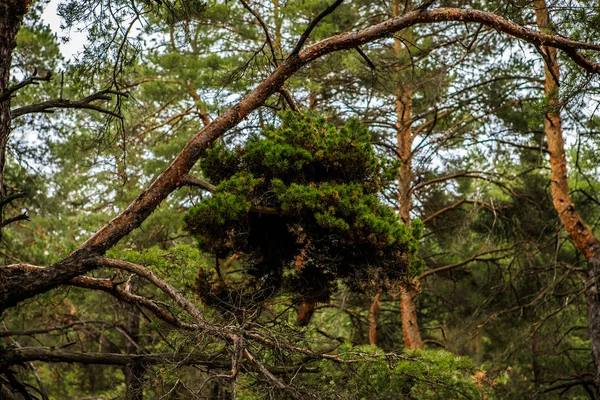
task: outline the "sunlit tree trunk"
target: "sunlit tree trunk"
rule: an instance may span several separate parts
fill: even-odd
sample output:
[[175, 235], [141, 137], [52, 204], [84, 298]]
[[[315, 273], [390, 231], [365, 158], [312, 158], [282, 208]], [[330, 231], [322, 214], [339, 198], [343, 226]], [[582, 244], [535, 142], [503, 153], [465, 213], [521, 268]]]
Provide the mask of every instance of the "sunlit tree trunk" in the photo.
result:
[[[413, 178], [411, 151], [413, 142], [412, 123], [413, 112], [412, 107], [413, 86], [410, 79], [400, 79], [400, 73], [395, 83], [395, 108], [397, 117], [396, 126], [397, 151], [401, 162], [398, 177], [399, 201], [399, 214], [405, 224], [410, 224], [410, 212], [412, 205], [410, 189]], [[407, 349], [423, 348], [423, 343], [418, 324], [414, 299], [415, 293], [409, 287], [405, 286], [400, 289], [400, 311], [402, 322], [404, 345]], [[397, 17], [402, 13], [412, 9], [412, 1], [393, 0], [392, 7], [393, 17]], [[406, 58], [407, 47], [396, 37], [394, 44], [394, 51], [398, 61]], [[413, 42], [412, 28], [408, 28], [403, 34], [404, 42], [409, 43]]]
[[[545, 82], [544, 89], [548, 104], [544, 120], [544, 129], [550, 156], [551, 178], [551, 192], [554, 206], [566, 231], [573, 241], [578, 250], [584, 254], [588, 263], [587, 278], [585, 293], [588, 311], [588, 325], [593, 359], [596, 367], [595, 378], [596, 390], [600, 396], [600, 300], [598, 296], [598, 279], [600, 275], [600, 243], [597, 238], [575, 209], [574, 205], [569, 192], [568, 175], [560, 112], [559, 91], [559, 67], [556, 49], [545, 46], [541, 49], [545, 54]], [[544, 0], [535, 0], [533, 4], [535, 8], [536, 22], [541, 31], [553, 35], [555, 33], [550, 22], [550, 16]]]

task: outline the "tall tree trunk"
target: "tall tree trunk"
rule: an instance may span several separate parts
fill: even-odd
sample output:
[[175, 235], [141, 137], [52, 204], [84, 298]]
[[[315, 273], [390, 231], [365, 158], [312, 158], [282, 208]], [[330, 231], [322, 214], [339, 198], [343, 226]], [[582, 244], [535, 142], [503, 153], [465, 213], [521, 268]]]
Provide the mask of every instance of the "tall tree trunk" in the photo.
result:
[[[598, 295], [598, 279], [600, 275], [600, 242], [575, 209], [569, 190], [567, 167], [560, 113], [559, 90], [559, 68], [556, 49], [545, 46], [542, 49], [545, 54], [545, 83], [544, 88], [548, 103], [548, 109], [545, 115], [544, 124], [545, 134], [550, 155], [551, 181], [551, 192], [554, 206], [566, 231], [573, 241], [577, 249], [582, 252], [588, 263], [587, 278], [585, 293], [588, 311], [588, 325], [593, 359], [596, 369], [594, 378], [597, 392], [600, 396], [600, 299]], [[555, 34], [550, 23], [550, 16], [544, 0], [534, 0], [536, 23], [541, 31], [551, 35]]]
[[[412, 107], [413, 86], [410, 78], [400, 79], [400, 72], [398, 71], [394, 89], [395, 97], [395, 108], [397, 116], [396, 127], [397, 152], [401, 159], [401, 164], [398, 175], [399, 203], [399, 214], [405, 224], [410, 224], [410, 212], [412, 205], [410, 190], [413, 178], [411, 150], [413, 142], [412, 121], [413, 114]], [[404, 347], [409, 349], [422, 348], [423, 343], [418, 325], [414, 298], [415, 292], [407, 287], [402, 287], [400, 291], [400, 312], [402, 323]], [[393, 0], [392, 7], [392, 13], [394, 18], [412, 9], [412, 1]], [[394, 51], [398, 62], [406, 57], [408, 50], [397, 37], [394, 42]], [[405, 41], [410, 44], [413, 40], [412, 28], [408, 28], [403, 34]]]
[[24, 0], [5, 0], [0, 3], [0, 238], [4, 216], [3, 210], [6, 205], [7, 192], [4, 179], [4, 170], [6, 162], [7, 150], [7, 146], [11, 130], [11, 98], [7, 91], [10, 85], [10, 74], [12, 62], [12, 54], [16, 46], [16, 36], [19, 30], [28, 6], [28, 1]]
[[377, 322], [379, 313], [381, 306], [381, 292], [378, 292], [374, 297], [370, 307], [369, 314], [369, 343], [372, 345], [377, 345], [377, 329], [378, 325]]
[[[137, 363], [125, 365], [126, 397], [127, 400], [143, 400], [143, 376], [145, 372], [144, 366]], [[128, 354], [135, 354], [139, 353], [136, 343], [139, 345], [140, 311], [138, 307], [134, 305], [124, 305], [127, 313], [126, 322], [126, 330], [130, 340], [128, 340], [126, 349]]]
[[275, 26], [275, 36], [274, 40], [276, 49], [278, 53], [278, 56], [282, 56], [283, 52], [282, 45], [282, 32], [281, 30], [282, 26], [282, 22], [280, 4], [280, 0], [272, 0], [273, 10], [273, 15]]

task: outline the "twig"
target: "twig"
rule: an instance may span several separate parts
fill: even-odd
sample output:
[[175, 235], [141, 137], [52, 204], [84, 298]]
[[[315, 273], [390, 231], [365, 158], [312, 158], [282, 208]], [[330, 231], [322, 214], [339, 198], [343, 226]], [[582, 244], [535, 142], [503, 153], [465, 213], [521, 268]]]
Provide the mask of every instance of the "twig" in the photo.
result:
[[358, 53], [367, 63], [371, 69], [376, 70], [376, 66], [375, 65], [362, 50], [361, 48], [357, 46], [356, 48], [355, 48]]
[[278, 63], [275, 50], [267, 27], [265, 23], [257, 12], [251, 8], [245, 0], [239, 0], [242, 5], [255, 17], [265, 33], [266, 41], [270, 49], [275, 67], [277, 67]]
[[311, 32], [322, 19], [334, 11], [344, 0], [337, 0], [313, 19], [310, 23], [306, 29], [302, 34], [296, 45], [290, 54], [291, 55], [297, 55], [308, 38]]
[[297, 112], [300, 110], [299, 109], [294, 100], [291, 92], [286, 88], [282, 86], [279, 90], [279, 92], [290, 107], [293, 111]]

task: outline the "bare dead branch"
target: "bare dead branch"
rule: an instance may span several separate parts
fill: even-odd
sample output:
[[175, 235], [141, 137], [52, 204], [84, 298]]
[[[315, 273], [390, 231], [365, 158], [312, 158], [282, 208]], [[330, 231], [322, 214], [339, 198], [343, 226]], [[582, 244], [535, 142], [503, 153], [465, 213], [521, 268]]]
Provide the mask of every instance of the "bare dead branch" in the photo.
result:
[[282, 86], [279, 90], [279, 92], [282, 96], [286, 102], [293, 111], [297, 112], [300, 110], [299, 109], [294, 100], [292, 93], [286, 88]]
[[80, 109], [84, 109], [91, 110], [110, 115], [117, 118], [122, 119], [122, 115], [92, 103], [95, 101], [109, 101], [113, 98], [109, 95], [114, 95], [128, 97], [127, 93], [110, 90], [103, 90], [77, 101], [73, 101], [65, 99], [58, 99], [50, 100], [18, 108], [11, 111], [11, 117], [16, 118], [28, 114], [40, 112], [51, 113], [57, 108]]
[[216, 187], [208, 182], [202, 179], [197, 178], [186, 175], [180, 181], [180, 185], [185, 186], [198, 187], [209, 192], [214, 193], [216, 189]]
[[0, 201], [0, 209], [2, 209], [2, 208], [15, 200], [26, 197], [26, 194], [24, 193], [18, 192], [20, 193], [16, 193], [9, 195]]
[[452, 111], [448, 111], [438, 114], [437, 112], [435, 113], [433, 118], [428, 120], [422, 124], [413, 131], [413, 136], [416, 136], [422, 133], [427, 128], [435, 126], [437, 122], [451, 115], [452, 115]]
[[116, 282], [112, 280], [82, 276], [73, 278], [69, 284], [75, 286], [88, 289], [102, 291], [109, 294], [118, 300], [123, 302], [140, 306], [145, 308], [152, 312], [159, 319], [175, 327], [190, 331], [195, 331], [199, 329], [199, 326], [181, 321], [151, 300], [139, 295], [135, 295], [125, 288], [121, 286], [124, 282]]
[[430, 275], [454, 269], [465, 265], [471, 262], [476, 261], [485, 261], [486, 259], [481, 257], [487, 255], [502, 252], [510, 251], [521, 243], [518, 242], [508, 247], [486, 251], [476, 254], [468, 258], [457, 263], [436, 268], [424, 272], [417, 278], [420, 280]]
[[279, 380], [270, 372], [268, 368], [263, 365], [246, 349], [244, 349], [243, 352], [245, 356], [265, 378], [275, 387], [282, 390], [286, 391], [293, 398], [300, 398], [302, 397], [298, 391], [292, 386], [284, 383]]
[[180, 365], [200, 365], [211, 368], [220, 369], [230, 369], [231, 365], [228, 363], [211, 360], [202, 355], [186, 354], [179, 355], [170, 353], [166, 354], [125, 354], [113, 353], [73, 352], [54, 348], [36, 347], [22, 347], [20, 348], [0, 349], [2, 361], [0, 361], [0, 371], [7, 366], [19, 363], [33, 361], [41, 361], [51, 363], [69, 363], [109, 365], [125, 365], [133, 363], [150, 364], [163, 364], [176, 363]]
[[4, 101], [10, 98], [12, 94], [21, 89], [27, 86], [32, 85], [37, 85], [41, 81], [49, 81], [52, 76], [52, 72], [47, 72], [42, 75], [37, 75], [37, 68], [33, 75], [14, 85], [10, 87], [3, 91], [3, 92], [0, 96], [0, 101]]
[[430, 215], [421, 221], [425, 224], [430, 222], [434, 219], [438, 217], [442, 214], [446, 212], [450, 211], [459, 207], [463, 204], [478, 204], [482, 203], [482, 202], [475, 200], [461, 199], [461, 200], [439, 210]]
[[10, 224], [15, 222], [25, 220], [29, 220], [29, 214], [28, 212], [24, 212], [23, 214], [18, 215], [14, 217], [9, 218], [5, 220], [0, 221], [0, 229], [1, 229]]
[[255, 17], [259, 24], [262, 28], [265, 34], [267, 44], [270, 49], [274, 65], [276, 67], [278, 66], [278, 62], [276, 54], [273, 43], [268, 28], [265, 23], [257, 12], [251, 8], [245, 0], [239, 0], [243, 7], [251, 13]]
[[376, 70], [376, 66], [375, 65], [362, 50], [361, 48], [357, 46], [356, 48], [355, 48], [359, 55], [362, 57], [372, 70]]

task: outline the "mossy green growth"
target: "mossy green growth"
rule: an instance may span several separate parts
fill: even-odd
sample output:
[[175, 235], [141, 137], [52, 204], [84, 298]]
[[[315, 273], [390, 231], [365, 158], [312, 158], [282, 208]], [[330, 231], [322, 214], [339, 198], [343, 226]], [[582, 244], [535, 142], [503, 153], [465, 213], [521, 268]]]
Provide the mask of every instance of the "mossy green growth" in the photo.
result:
[[[384, 162], [377, 156], [371, 144], [369, 130], [353, 119], [340, 128], [328, 123], [325, 119], [296, 113], [282, 113], [280, 126], [264, 128], [260, 135], [250, 137], [245, 146], [231, 150], [221, 146], [210, 148], [201, 164], [204, 174], [217, 187], [213, 195], [191, 209], [185, 218], [187, 229], [198, 237], [201, 249], [222, 258], [238, 252], [245, 272], [251, 279], [244, 281], [244, 289], [256, 300], [256, 292], [274, 294], [282, 288], [300, 300], [325, 301], [340, 282], [358, 291], [393, 291], [408, 278], [419, 273], [422, 264], [416, 255], [418, 238], [422, 229], [418, 221], [411, 227], [401, 223], [393, 209], [383, 203], [381, 193], [393, 184], [397, 169], [397, 164]], [[210, 287], [219, 287], [218, 301], [222, 303], [225, 289], [224, 281], [210, 285], [211, 273], [201, 273], [201, 287], [205, 294]]]

